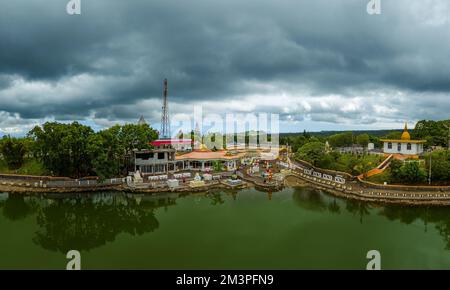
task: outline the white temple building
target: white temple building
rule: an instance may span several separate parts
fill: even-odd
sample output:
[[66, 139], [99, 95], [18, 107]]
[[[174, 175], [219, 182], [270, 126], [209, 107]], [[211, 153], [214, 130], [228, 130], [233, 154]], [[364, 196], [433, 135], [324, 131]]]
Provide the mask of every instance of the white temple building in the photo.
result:
[[409, 157], [417, 157], [424, 152], [423, 144], [426, 143], [426, 140], [412, 140], [407, 128], [407, 124], [405, 124], [404, 132], [402, 134], [400, 139], [380, 139], [383, 143], [383, 152], [386, 154], [396, 154], [405, 155]]

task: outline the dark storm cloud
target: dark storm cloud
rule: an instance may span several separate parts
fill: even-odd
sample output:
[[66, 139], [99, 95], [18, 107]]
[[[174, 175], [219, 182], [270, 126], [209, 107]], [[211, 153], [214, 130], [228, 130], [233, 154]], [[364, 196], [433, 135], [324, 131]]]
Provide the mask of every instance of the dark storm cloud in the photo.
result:
[[[52, 116], [58, 119], [94, 118], [115, 119], [137, 118], [142, 101], [160, 98], [163, 77], [169, 79], [171, 101], [186, 104], [198, 101], [226, 101], [248, 95], [265, 93], [263, 89], [248, 83], [273, 85], [272, 94], [278, 90], [294, 94], [300, 89], [312, 96], [335, 94], [350, 98], [381, 89], [408, 91], [412, 98], [408, 104], [412, 111], [408, 119], [431, 115], [413, 105], [423, 102], [416, 98], [427, 93], [447, 94], [450, 90], [449, 26], [426, 22], [442, 15], [422, 15], [421, 6], [411, 8], [410, 1], [382, 1], [383, 9], [380, 16], [369, 16], [365, 9], [367, 0], [332, 1], [318, 0], [290, 1], [184, 0], [130, 1], [82, 0], [82, 16], [70, 16], [65, 13], [66, 0], [2, 1], [0, 12], [0, 111], [20, 114], [21, 118], [40, 119]], [[360, 118], [362, 123], [376, 122], [376, 116], [362, 119], [361, 114], [374, 112], [370, 104], [365, 104], [359, 112], [336, 111], [328, 113], [326, 106], [312, 107], [307, 113], [313, 114], [312, 119], [332, 122], [344, 118]], [[437, 110], [434, 116], [446, 114], [432, 103], [425, 106]], [[148, 109], [153, 117], [160, 108], [156, 107]], [[302, 120], [303, 116], [294, 116], [293, 119]], [[283, 113], [282, 109], [272, 108]]]

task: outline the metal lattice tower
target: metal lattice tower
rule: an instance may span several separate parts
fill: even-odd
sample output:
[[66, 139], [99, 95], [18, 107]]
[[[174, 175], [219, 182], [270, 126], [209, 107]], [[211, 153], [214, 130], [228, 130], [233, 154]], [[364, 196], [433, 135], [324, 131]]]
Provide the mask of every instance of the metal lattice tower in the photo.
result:
[[162, 112], [161, 122], [161, 126], [160, 139], [169, 139], [171, 138], [170, 129], [170, 124], [168, 108], [168, 99], [167, 101], [168, 95], [168, 84], [167, 79], [164, 79], [163, 101]]

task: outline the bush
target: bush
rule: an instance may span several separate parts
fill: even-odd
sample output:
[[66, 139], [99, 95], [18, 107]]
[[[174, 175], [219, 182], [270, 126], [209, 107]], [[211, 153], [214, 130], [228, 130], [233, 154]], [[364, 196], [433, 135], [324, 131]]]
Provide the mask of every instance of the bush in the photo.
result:
[[413, 162], [406, 162], [401, 168], [401, 174], [402, 180], [411, 183], [418, 183], [426, 181], [427, 176], [426, 172], [424, 168], [420, 166], [419, 162], [411, 161]]
[[[435, 180], [442, 181], [446, 181], [450, 180], [450, 164], [448, 152], [445, 150], [439, 150], [441, 151], [436, 151], [432, 153], [431, 154], [431, 169], [432, 179]], [[430, 164], [430, 154], [428, 154], [425, 159], [426, 161], [426, 168], [429, 168]]]
[[0, 150], [7, 165], [9, 169], [13, 169], [14, 170], [19, 168], [23, 165], [24, 161], [24, 157], [27, 151], [24, 141], [22, 139], [12, 138], [8, 136], [3, 138]]
[[298, 150], [296, 154], [296, 158], [307, 161], [311, 163], [315, 166], [319, 164], [318, 163], [325, 155], [325, 144], [321, 142], [312, 142], [304, 145]]

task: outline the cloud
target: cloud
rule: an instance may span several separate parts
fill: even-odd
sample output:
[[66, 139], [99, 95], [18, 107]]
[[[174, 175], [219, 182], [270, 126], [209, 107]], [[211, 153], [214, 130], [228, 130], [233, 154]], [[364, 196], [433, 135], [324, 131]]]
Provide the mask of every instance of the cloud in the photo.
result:
[[215, 113], [234, 112], [277, 112], [283, 122], [294, 124], [292, 130], [301, 131], [303, 122], [338, 124], [344, 127], [356, 124], [367, 127], [394, 126], [406, 120], [448, 118], [450, 82], [450, 58], [449, 1], [383, 1], [382, 15], [368, 15], [365, 10], [366, 2], [359, 0], [338, 1], [251, 0], [247, 1], [175, 0], [136, 1], [131, 2], [106, 0], [82, 1], [82, 16], [70, 16], [65, 13], [65, 1], [16, 0], [3, 2], [0, 14], [0, 110], [0, 131], [14, 130], [25, 131], [33, 124], [46, 120], [84, 120], [102, 127], [119, 122], [133, 122], [142, 114], [155, 126], [159, 122], [163, 78], [169, 78], [170, 109], [172, 115], [185, 114], [192, 106], [202, 104], [205, 112]]

